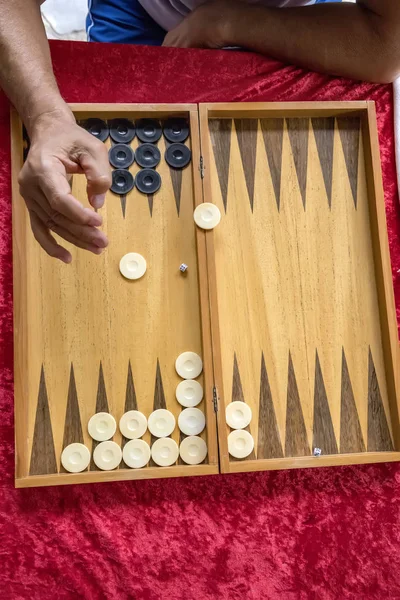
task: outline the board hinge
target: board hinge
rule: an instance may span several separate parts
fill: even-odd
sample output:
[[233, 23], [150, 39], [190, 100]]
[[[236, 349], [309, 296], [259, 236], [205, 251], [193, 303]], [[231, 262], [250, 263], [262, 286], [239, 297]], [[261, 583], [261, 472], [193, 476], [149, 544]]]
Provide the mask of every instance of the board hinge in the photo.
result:
[[217, 389], [214, 385], [213, 390], [213, 398], [214, 412], [218, 412], [218, 394]]
[[201, 177], [201, 179], [204, 179], [204, 172], [205, 168], [204, 163], [203, 156], [200, 156], [200, 164], [199, 168]]

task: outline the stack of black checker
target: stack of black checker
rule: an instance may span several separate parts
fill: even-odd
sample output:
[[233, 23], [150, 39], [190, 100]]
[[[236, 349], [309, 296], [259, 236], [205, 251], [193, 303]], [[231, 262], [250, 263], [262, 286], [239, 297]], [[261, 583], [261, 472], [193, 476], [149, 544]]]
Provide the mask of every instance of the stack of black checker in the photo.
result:
[[[109, 123], [97, 118], [92, 118], [85, 121], [82, 125], [89, 132], [103, 142], [110, 136], [113, 144], [109, 151], [109, 161], [113, 167], [111, 191], [119, 195], [125, 195], [133, 189], [135, 185], [140, 192], [150, 195], [158, 191], [161, 185], [161, 176], [155, 169], [161, 161], [161, 154], [157, 144], [163, 132], [168, 146], [165, 154], [165, 160], [172, 169], [182, 169], [188, 165], [191, 159], [191, 150], [183, 143], [189, 138], [189, 125], [185, 118], [171, 118], [166, 121], [163, 129], [159, 121], [147, 118], [138, 120], [135, 125], [131, 120], [124, 118], [112, 119]], [[136, 176], [136, 181], [129, 168], [135, 160], [141, 169]], [[130, 144], [136, 135], [141, 143], [135, 153]]]

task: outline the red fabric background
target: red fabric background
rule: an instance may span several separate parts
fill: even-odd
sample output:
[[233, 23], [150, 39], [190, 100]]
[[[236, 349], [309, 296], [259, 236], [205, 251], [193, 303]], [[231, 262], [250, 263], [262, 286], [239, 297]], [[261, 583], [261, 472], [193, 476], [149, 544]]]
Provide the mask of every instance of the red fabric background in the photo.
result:
[[[3, 599], [61, 599], [228, 600], [379, 599], [400, 598], [398, 586], [400, 567], [399, 539], [400, 464], [278, 472], [189, 479], [122, 483], [25, 490], [13, 490], [13, 460], [12, 287], [9, 128], [8, 104], [0, 97], [0, 411], [0, 592]], [[69, 43], [52, 43], [55, 71], [64, 97], [71, 102], [170, 102], [374, 99], [377, 104], [387, 211], [394, 275], [400, 267], [400, 216], [395, 175], [391, 86], [367, 85], [311, 74], [245, 53], [177, 50]], [[398, 314], [400, 318], [400, 275], [395, 275]]]

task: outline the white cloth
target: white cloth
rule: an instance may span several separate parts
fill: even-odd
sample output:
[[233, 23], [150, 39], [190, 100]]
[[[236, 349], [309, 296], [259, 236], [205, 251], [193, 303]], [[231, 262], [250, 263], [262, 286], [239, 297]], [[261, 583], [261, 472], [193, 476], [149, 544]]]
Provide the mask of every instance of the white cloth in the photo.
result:
[[71, 33], [77, 31], [85, 30], [85, 21], [87, 13], [87, 0], [46, 0], [41, 8], [42, 13], [48, 21], [55, 32], [60, 35], [70, 34]]
[[394, 118], [395, 140], [396, 161], [397, 171], [398, 189], [400, 194], [400, 78], [393, 83], [394, 89]]

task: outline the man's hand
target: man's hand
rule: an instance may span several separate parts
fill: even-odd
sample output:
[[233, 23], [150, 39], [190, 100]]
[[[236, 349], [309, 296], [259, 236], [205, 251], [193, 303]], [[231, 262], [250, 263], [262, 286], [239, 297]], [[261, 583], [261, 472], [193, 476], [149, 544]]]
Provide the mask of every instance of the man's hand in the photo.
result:
[[92, 209], [86, 208], [72, 195], [69, 181], [72, 174], [85, 173], [87, 180], [87, 191], [90, 204], [97, 209], [103, 205], [106, 192], [111, 184], [111, 179], [107, 153], [104, 145], [76, 124], [72, 114], [68, 111], [61, 114], [57, 111], [42, 115], [37, 119], [30, 132], [31, 144], [28, 156], [19, 177], [20, 191], [25, 200], [30, 215], [31, 225], [35, 238], [48, 254], [68, 264], [71, 260], [71, 254], [55, 240], [50, 231], [54, 232], [64, 239], [80, 248], [99, 254], [108, 244], [107, 236], [97, 228], [102, 224], [102, 217]]
[[212, 0], [201, 5], [191, 13], [174, 29], [169, 32], [165, 37], [163, 45], [170, 47], [180, 47], [184, 48], [193, 47], [218, 49], [230, 44], [230, 30], [233, 24], [237, 22], [243, 9], [243, 3], [238, 0]]

